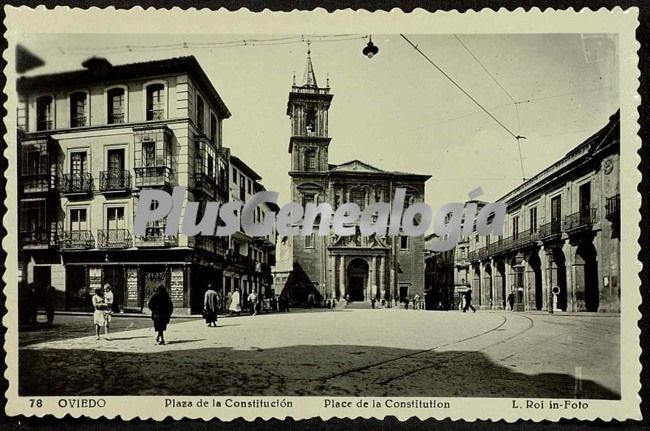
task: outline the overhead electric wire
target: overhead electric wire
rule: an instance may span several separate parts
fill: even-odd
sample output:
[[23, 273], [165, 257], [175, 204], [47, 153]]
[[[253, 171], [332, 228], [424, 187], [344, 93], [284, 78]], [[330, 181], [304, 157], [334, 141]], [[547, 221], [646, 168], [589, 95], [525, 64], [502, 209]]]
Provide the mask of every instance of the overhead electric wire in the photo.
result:
[[517, 141], [517, 146], [522, 176], [522, 180], [525, 182], [526, 180], [524, 168], [523, 159], [521, 148], [520, 139], [524, 138], [526, 137], [521, 136], [521, 124], [517, 101], [505, 88], [487, 68], [476, 56], [462, 40], [456, 35], [454, 35], [455, 38], [472, 57], [492, 80], [508, 97], [513, 103], [515, 110], [518, 128], [518, 134], [515, 138]]
[[517, 135], [514, 133], [506, 126], [493, 115], [479, 102], [472, 96], [459, 84], [445, 72], [422, 51], [412, 42], [403, 34], [399, 35], [405, 40], [421, 55], [444, 76], [462, 92], [498, 124], [508, 133], [514, 138], [517, 139]]
[[137, 45], [129, 44], [120, 46], [106, 47], [100, 48], [96, 47], [88, 48], [67, 49], [67, 53], [78, 53], [95, 51], [102, 51], [114, 53], [125, 52], [133, 52], [145, 50], [191, 49], [209, 49], [239, 47], [250, 46], [264, 46], [283, 45], [304, 43], [308, 41], [315, 43], [334, 42], [367, 39], [368, 35], [340, 34], [334, 34], [332, 35], [298, 35], [269, 38], [253, 38], [219, 42], [179, 42], [171, 44], [149, 44]]

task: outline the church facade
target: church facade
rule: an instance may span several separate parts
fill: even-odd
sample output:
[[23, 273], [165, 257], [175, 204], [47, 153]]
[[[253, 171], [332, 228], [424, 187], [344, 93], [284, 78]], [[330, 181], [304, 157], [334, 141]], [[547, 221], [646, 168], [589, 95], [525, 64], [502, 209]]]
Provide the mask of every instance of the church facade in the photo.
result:
[[[357, 225], [357, 235], [338, 237], [332, 233], [325, 236], [318, 236], [317, 227], [311, 236], [295, 236], [283, 239], [281, 244], [290, 250], [291, 264], [288, 272], [276, 271], [276, 275], [281, 282], [276, 285], [295, 302], [303, 302], [308, 292], [316, 292], [319, 299], [346, 298], [350, 301], [395, 300], [401, 301], [424, 293], [424, 237], [394, 236], [362, 236]], [[383, 170], [358, 160], [337, 164], [331, 164], [328, 155], [331, 138], [328, 134], [328, 115], [333, 96], [330, 92], [329, 83], [324, 87], [318, 87], [309, 52], [303, 85], [293, 85], [289, 94], [287, 113], [291, 121], [291, 134], [288, 151], [291, 157], [291, 201], [305, 205], [309, 203], [327, 203], [335, 210], [343, 203], [354, 202], [362, 209], [374, 202], [392, 203], [396, 188], [406, 188], [405, 206], [424, 200], [425, 183], [431, 176]]]

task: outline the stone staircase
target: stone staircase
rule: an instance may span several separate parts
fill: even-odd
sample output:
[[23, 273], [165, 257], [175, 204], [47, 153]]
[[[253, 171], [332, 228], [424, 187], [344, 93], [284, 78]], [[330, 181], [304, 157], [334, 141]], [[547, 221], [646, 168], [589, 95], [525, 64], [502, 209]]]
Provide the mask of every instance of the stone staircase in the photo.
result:
[[[371, 303], [364, 301], [354, 301], [347, 303], [347, 305], [343, 308], [350, 309], [372, 309], [372, 307]], [[343, 306], [345, 303], [345, 301], [342, 301]]]

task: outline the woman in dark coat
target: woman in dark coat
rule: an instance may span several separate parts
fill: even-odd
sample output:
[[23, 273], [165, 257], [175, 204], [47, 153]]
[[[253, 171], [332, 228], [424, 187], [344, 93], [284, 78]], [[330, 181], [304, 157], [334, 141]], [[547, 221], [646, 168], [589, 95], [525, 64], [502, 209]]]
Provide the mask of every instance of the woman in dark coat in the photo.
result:
[[161, 345], [165, 345], [164, 332], [169, 322], [173, 309], [173, 305], [170, 297], [166, 289], [163, 285], [159, 285], [147, 304], [152, 313], [151, 317], [154, 323], [154, 328], [157, 333], [156, 341]]

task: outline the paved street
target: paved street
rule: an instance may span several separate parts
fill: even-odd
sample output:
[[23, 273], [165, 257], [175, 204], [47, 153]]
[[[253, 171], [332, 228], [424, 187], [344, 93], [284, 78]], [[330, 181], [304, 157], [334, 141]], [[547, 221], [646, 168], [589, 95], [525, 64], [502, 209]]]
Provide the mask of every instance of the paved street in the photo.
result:
[[94, 340], [91, 316], [57, 316], [57, 324], [46, 337], [42, 331], [20, 332], [20, 395], [311, 395], [366, 396], [427, 396], [619, 398], [619, 316], [611, 314], [555, 314], [480, 311], [476, 313], [439, 312], [385, 309], [373, 310], [306, 311], [219, 319], [218, 328], [208, 328], [201, 319], [178, 319], [167, 329], [165, 346], [156, 345], [150, 319], [118, 317], [114, 319], [112, 340]]

